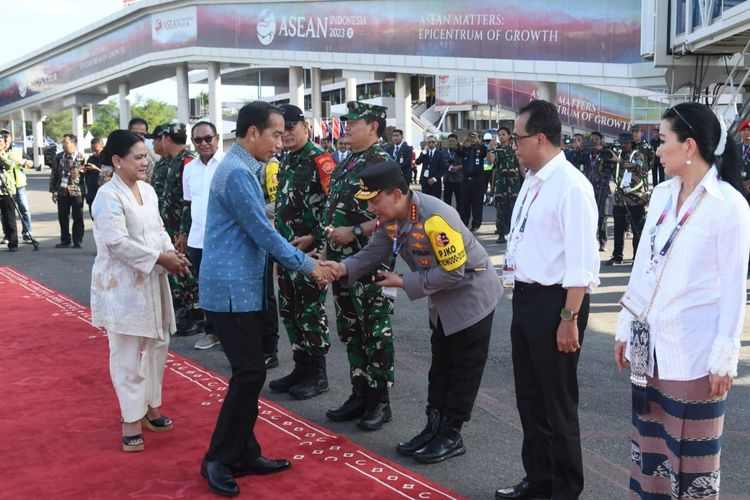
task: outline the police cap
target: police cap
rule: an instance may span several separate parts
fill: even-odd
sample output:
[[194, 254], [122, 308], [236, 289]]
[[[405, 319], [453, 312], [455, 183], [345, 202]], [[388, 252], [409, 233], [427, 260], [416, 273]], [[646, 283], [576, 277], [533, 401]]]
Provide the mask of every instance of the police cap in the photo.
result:
[[405, 182], [399, 165], [394, 161], [386, 161], [366, 167], [360, 174], [360, 182], [359, 191], [355, 194], [355, 198], [359, 200], [369, 200], [377, 196], [380, 191], [389, 189], [398, 188], [403, 190]]

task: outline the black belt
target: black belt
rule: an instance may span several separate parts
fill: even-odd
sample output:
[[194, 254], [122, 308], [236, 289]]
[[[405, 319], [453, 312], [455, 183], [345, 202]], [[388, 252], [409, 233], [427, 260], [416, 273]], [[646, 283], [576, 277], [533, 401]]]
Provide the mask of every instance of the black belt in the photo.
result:
[[544, 285], [537, 283], [528, 283], [519, 281], [515, 281], [514, 286], [514, 293], [521, 294], [531, 294], [557, 291], [565, 290], [561, 284], [548, 285]]

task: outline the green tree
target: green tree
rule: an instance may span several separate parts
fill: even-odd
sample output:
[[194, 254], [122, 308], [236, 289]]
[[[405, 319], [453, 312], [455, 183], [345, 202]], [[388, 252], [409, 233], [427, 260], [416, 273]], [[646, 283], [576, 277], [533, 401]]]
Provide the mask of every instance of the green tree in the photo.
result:
[[86, 127], [86, 130], [92, 134], [92, 136], [105, 138], [114, 130], [119, 128], [119, 108], [117, 100], [111, 99], [104, 104], [93, 106], [93, 123]]
[[44, 134], [50, 137], [57, 142], [61, 141], [63, 134], [72, 133], [72, 109], [62, 109], [64, 110], [49, 114], [44, 122], [43, 127]]
[[136, 96], [135, 103], [131, 108], [131, 117], [137, 117], [142, 118], [148, 122], [149, 126], [149, 131], [152, 131], [158, 125], [166, 123], [176, 118], [176, 108], [168, 103], [150, 98], [146, 99], [140, 96]]

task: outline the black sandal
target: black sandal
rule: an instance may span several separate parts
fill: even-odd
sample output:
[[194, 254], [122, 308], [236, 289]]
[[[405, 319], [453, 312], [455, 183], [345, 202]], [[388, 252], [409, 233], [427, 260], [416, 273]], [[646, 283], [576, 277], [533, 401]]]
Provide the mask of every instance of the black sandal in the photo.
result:
[[139, 434], [131, 436], [123, 436], [122, 441], [123, 451], [128, 452], [135, 452], [144, 450], [145, 443], [144, 442], [143, 434]]
[[173, 421], [167, 417], [163, 416], [163, 415], [155, 419], [149, 419], [147, 415], [143, 419], [142, 424], [148, 429], [155, 432], [165, 432], [171, 430], [173, 427]]

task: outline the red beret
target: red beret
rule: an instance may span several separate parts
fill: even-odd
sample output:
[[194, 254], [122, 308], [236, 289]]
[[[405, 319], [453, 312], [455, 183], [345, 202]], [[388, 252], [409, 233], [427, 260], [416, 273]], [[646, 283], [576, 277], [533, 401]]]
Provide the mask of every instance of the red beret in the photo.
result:
[[750, 127], [750, 119], [746, 120], [744, 120], [739, 126], [738, 131], [742, 131], [745, 128]]

